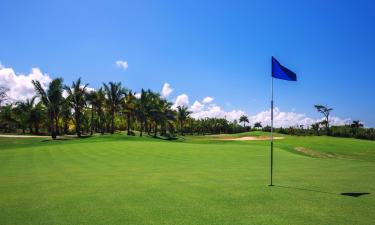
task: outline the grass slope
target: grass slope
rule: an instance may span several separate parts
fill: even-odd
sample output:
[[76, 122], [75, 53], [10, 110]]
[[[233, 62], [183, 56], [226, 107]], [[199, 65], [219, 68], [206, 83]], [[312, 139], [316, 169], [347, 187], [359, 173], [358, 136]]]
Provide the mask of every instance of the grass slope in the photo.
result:
[[[275, 146], [275, 187], [268, 187], [269, 144], [265, 141], [219, 141], [212, 137], [197, 137], [187, 136], [184, 141], [166, 141], [150, 138], [128, 137], [121, 135], [115, 135], [77, 140], [59, 141], [46, 141], [23, 139], [0, 138], [0, 224], [221, 224], [372, 224], [374, 220], [375, 202], [375, 142], [325, 137], [287, 137], [283, 140], [277, 140]], [[310, 157], [295, 151], [294, 147], [303, 147], [339, 155], [348, 155], [350, 159], [333, 158], [327, 159]], [[356, 198], [339, 195], [343, 192], [368, 192], [372, 194]], [[258, 132], [250, 135], [266, 135]]]

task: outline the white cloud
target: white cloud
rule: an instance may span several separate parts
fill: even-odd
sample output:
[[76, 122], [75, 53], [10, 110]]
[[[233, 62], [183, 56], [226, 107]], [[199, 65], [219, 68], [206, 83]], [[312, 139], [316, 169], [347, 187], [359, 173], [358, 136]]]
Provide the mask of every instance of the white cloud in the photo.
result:
[[215, 105], [211, 105], [205, 110], [196, 111], [192, 113], [192, 117], [196, 119], [209, 118], [225, 118], [230, 121], [238, 120], [240, 117], [240, 116], [245, 114], [245, 112], [241, 110], [237, 110], [227, 111], [222, 110], [220, 106]]
[[201, 111], [204, 107], [204, 105], [202, 105], [199, 101], [195, 101], [191, 107], [190, 108], [191, 111], [193, 112], [197, 112]]
[[[310, 126], [315, 123], [323, 120], [325, 118], [315, 119], [309, 117], [304, 114], [293, 112], [282, 112], [278, 107], [274, 107], [274, 127], [286, 127], [297, 126], [302, 125], [306, 127]], [[249, 117], [250, 124], [254, 124], [256, 122], [261, 122], [263, 126], [271, 125], [271, 109], [264, 111], [257, 114]], [[331, 125], [343, 125], [349, 123], [351, 119], [343, 119], [336, 117], [331, 117], [330, 120]]]
[[173, 90], [170, 85], [169, 83], [164, 83], [162, 90], [162, 96], [165, 98], [169, 96], [173, 91]]
[[213, 102], [214, 98], [209, 96], [207, 97], [205, 97], [202, 102], [204, 104], [209, 104]]
[[138, 100], [139, 99], [141, 98], [141, 93], [136, 93], [135, 96]]
[[3, 66], [0, 66], [0, 86], [3, 86], [9, 89], [8, 96], [10, 101], [12, 102], [20, 100], [24, 100], [28, 98], [35, 96], [35, 92], [34, 87], [31, 81], [34, 80], [38, 80], [41, 84], [43, 88], [46, 88], [51, 81], [51, 77], [47, 74], [43, 74], [39, 68], [32, 68], [30, 73], [25, 75], [26, 74], [16, 74], [12, 68], [7, 68]]
[[126, 61], [121, 60], [117, 60], [116, 62], [116, 66], [125, 70], [128, 68], [128, 62]]
[[177, 108], [179, 106], [186, 106], [186, 108], [189, 104], [189, 98], [186, 94], [182, 94], [182, 95], [177, 96], [175, 103], [173, 107], [173, 108]]

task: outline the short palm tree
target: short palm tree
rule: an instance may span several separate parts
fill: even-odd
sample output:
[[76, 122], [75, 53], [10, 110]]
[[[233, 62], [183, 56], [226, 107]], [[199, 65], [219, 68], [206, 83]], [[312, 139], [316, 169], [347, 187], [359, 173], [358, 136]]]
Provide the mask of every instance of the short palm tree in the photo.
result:
[[25, 130], [28, 125], [28, 127], [30, 131], [30, 133], [33, 133], [33, 122], [31, 119], [31, 113], [32, 113], [36, 97], [35, 95], [35, 97], [28, 99], [27, 99], [24, 101], [20, 101], [16, 102], [16, 106], [17, 106], [15, 109], [16, 112], [19, 116], [20, 121], [19, 121], [22, 127], [23, 133], [25, 133]]
[[61, 100], [62, 102], [63, 81], [61, 78], [57, 78], [53, 80], [52, 80], [49, 86], [47, 91], [46, 92], [38, 80], [33, 80], [32, 82], [33, 84], [37, 95], [40, 99], [43, 104], [47, 109], [49, 119], [51, 135], [53, 139], [56, 139], [56, 134], [54, 125], [54, 121], [57, 120], [56, 116], [60, 106]]
[[246, 123], [249, 123], [249, 120], [247, 116], [246, 115], [242, 115], [239, 120], [240, 123], [243, 123], [243, 127], [247, 126], [246, 125]]

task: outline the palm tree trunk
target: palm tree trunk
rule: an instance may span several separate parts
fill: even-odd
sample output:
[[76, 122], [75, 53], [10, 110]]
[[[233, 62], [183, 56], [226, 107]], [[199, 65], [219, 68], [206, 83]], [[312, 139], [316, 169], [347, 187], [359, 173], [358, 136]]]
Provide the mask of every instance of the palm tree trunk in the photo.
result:
[[94, 106], [92, 106], [91, 113], [91, 130], [90, 135], [92, 136], [93, 135], [94, 123]]
[[130, 113], [127, 113], [127, 135], [130, 135], [130, 121], [131, 123]]
[[60, 131], [59, 133], [58, 121], [58, 117], [59, 116], [55, 115], [55, 129], [56, 135], [59, 135]]
[[157, 135], [157, 127], [158, 125], [155, 121], [154, 133], [154, 137], [158, 136]]
[[50, 113], [50, 127], [52, 139], [56, 139], [56, 135], [54, 127], [54, 113], [52, 110]]
[[141, 119], [140, 124], [140, 137], [144, 136], [143, 135], [143, 122]]
[[111, 115], [111, 134], [113, 134], [115, 129], [114, 122], [114, 110], [112, 110]]
[[76, 122], [76, 133], [78, 137], [81, 137], [81, 121], [80, 114], [79, 110], [75, 110], [76, 112], [75, 118]]
[[39, 124], [37, 123], [35, 123], [35, 132], [38, 136], [39, 132]]
[[64, 123], [64, 129], [63, 127], [64, 131], [64, 134], [68, 134], [68, 122], [65, 118]]

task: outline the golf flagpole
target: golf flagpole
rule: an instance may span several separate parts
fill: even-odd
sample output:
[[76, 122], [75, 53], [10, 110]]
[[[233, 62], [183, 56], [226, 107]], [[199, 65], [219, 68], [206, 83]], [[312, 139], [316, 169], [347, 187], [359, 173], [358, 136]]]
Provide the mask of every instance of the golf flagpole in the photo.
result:
[[272, 66], [272, 80], [271, 89], [272, 87], [271, 94], [271, 135], [270, 140], [271, 138], [270, 159], [270, 182], [269, 186], [273, 186], [273, 155], [274, 135], [273, 133], [274, 129], [274, 78], [290, 81], [297, 81], [297, 77], [295, 73], [287, 68], [283, 66], [272, 56], [271, 62]]
[[270, 182], [269, 186], [273, 186], [273, 139], [274, 141], [273, 132], [273, 122], [274, 118], [273, 118], [274, 98], [274, 79], [272, 75], [271, 77], [271, 87], [272, 85], [271, 90], [272, 88], [271, 93], [271, 138], [270, 145], [271, 143], [270, 154]]

